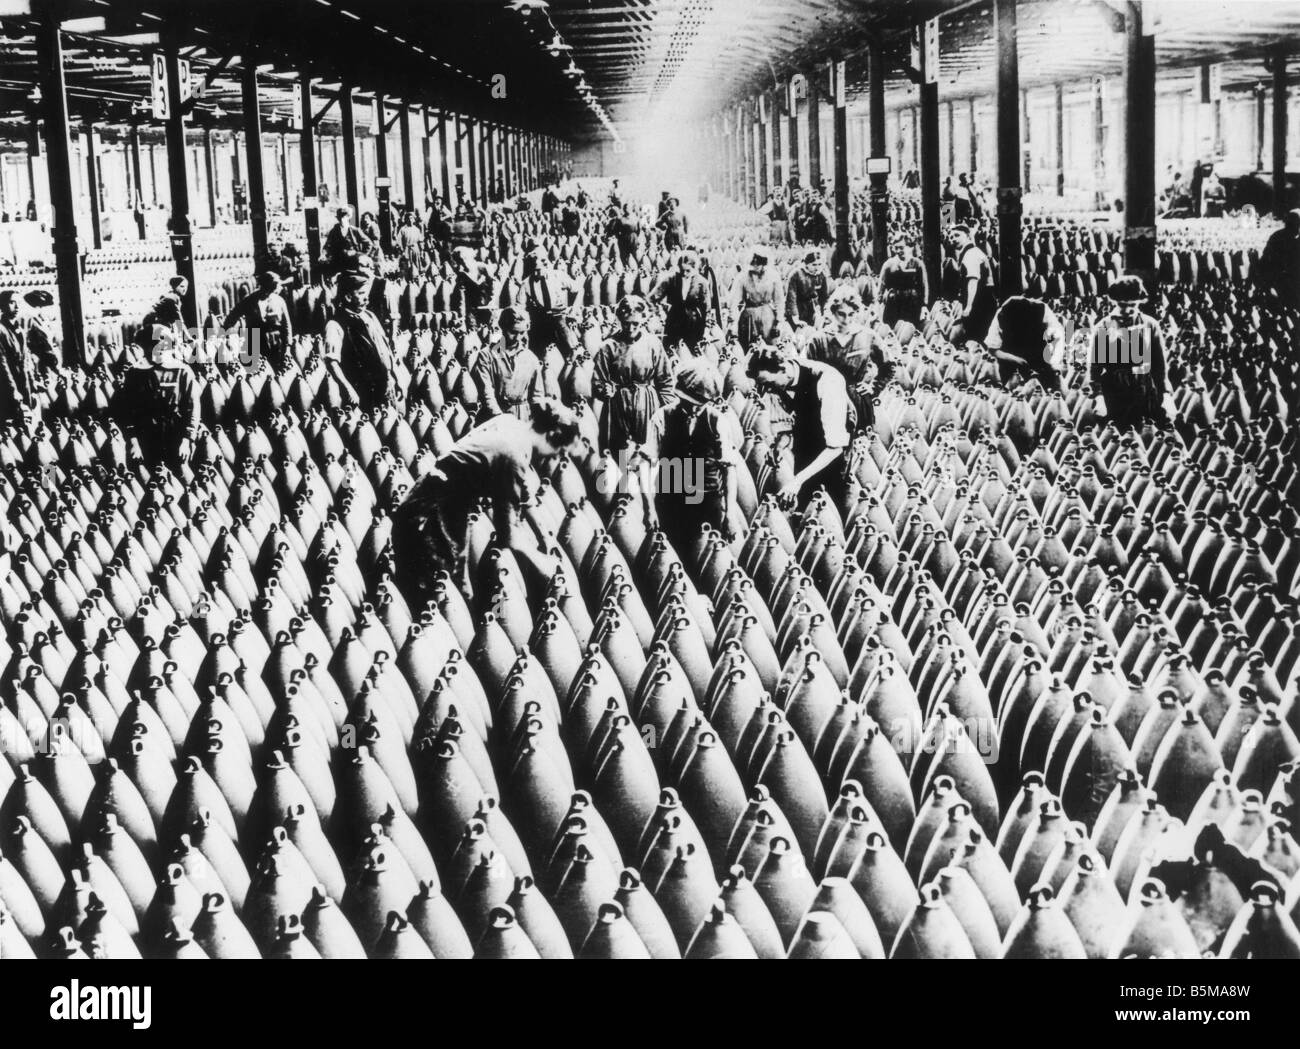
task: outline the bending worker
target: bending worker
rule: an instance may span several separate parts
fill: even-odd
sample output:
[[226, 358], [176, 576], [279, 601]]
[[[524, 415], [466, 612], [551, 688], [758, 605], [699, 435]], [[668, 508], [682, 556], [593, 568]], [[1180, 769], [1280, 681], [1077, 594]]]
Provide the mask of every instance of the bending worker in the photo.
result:
[[495, 530], [494, 545], [512, 551], [531, 591], [541, 594], [560, 564], [555, 556], [540, 549], [539, 538], [522, 514], [535, 497], [539, 481], [533, 463], [566, 453], [579, 437], [578, 420], [572, 411], [551, 398], [533, 402], [527, 421], [508, 414], [499, 416], [469, 431], [438, 461], [434, 470], [416, 483], [394, 515], [392, 538], [398, 583], [414, 613], [427, 604], [440, 573], [447, 572], [468, 597], [472, 592], [467, 552], [470, 517], [483, 501], [489, 501]]

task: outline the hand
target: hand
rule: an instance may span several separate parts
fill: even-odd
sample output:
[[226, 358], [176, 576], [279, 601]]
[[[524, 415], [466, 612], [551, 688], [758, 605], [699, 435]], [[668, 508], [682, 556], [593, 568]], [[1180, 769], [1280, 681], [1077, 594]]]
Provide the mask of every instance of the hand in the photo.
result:
[[803, 485], [801, 481], [796, 478], [781, 487], [777, 495], [778, 500], [783, 506], [787, 508], [794, 505], [797, 501], [800, 495]]
[[186, 438], [181, 441], [178, 450], [178, 458], [183, 463], [189, 462], [193, 454], [194, 448], [194, 443], [190, 438]]
[[865, 380], [855, 384], [853, 392], [860, 398], [868, 398], [874, 396], [874, 386], [872, 382]]

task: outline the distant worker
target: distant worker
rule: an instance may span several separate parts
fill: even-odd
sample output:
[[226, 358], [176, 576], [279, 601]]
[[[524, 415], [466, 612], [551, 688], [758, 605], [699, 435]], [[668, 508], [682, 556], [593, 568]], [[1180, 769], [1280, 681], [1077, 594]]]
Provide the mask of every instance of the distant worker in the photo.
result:
[[173, 328], [156, 322], [149, 333], [150, 351], [145, 362], [128, 370], [110, 402], [109, 412], [129, 439], [134, 441], [142, 458], [151, 466], [164, 465], [174, 470], [189, 461], [202, 424], [196, 377], [182, 358], [182, 346]]

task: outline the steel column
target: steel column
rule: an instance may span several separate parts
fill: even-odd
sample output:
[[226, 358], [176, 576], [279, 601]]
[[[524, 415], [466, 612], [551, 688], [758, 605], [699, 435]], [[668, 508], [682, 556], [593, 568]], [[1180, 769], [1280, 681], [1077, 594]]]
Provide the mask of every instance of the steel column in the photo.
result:
[[320, 273], [321, 240], [316, 141], [311, 90], [312, 80], [309, 73], [303, 72], [301, 76], [302, 118], [302, 129], [300, 133], [300, 142], [302, 162], [302, 188], [308, 259], [312, 281], [319, 279]]
[[84, 130], [85, 156], [87, 167], [87, 190], [89, 198], [91, 235], [93, 246], [97, 250], [103, 247], [102, 226], [103, 196], [100, 173], [97, 136], [92, 125], [88, 125]]
[[352, 220], [359, 223], [360, 207], [357, 161], [357, 146], [353, 92], [351, 84], [342, 84], [340, 88], [340, 113], [342, 129], [344, 189], [345, 200], [352, 212]]
[[[868, 48], [868, 112], [870, 147], [869, 154], [872, 159], [881, 160], [887, 157], [884, 94], [884, 60], [879, 43], [873, 43]], [[888, 221], [889, 203], [887, 174], [881, 172], [870, 175], [870, 198], [872, 241], [872, 260], [877, 273], [888, 256]]]
[[938, 84], [928, 82], [925, 53], [922, 47], [922, 80], [918, 87], [919, 91], [921, 203], [922, 221], [922, 259], [925, 266], [931, 295], [937, 294], [941, 286], [940, 278], [942, 257], [941, 238], [940, 161]]
[[1056, 192], [1058, 197], [1063, 197], [1065, 193], [1065, 160], [1064, 137], [1065, 133], [1063, 85], [1058, 82], [1055, 86], [1055, 155], [1056, 177]]
[[145, 217], [140, 146], [140, 132], [138, 123], [133, 121], [131, 125], [129, 147], [131, 168], [134, 182], [135, 198], [131, 203], [137, 225], [138, 239], [142, 240], [146, 239], [147, 234]]
[[375, 98], [375, 108], [379, 125], [375, 128], [376, 142], [376, 193], [379, 213], [378, 220], [382, 250], [386, 254], [391, 254], [393, 250], [393, 235], [390, 205], [391, 195], [386, 124], [386, 107], [384, 95], [376, 93]]
[[403, 100], [400, 104], [400, 114], [398, 118], [399, 128], [399, 137], [402, 165], [403, 189], [405, 203], [408, 209], [415, 209], [415, 193], [412, 164], [413, 160], [412, 152], [410, 126], [410, 111], [408, 103]]
[[217, 224], [217, 204], [215, 170], [213, 147], [212, 129], [209, 127], [204, 129], [204, 154], [205, 172], [210, 226], [215, 228]]
[[1003, 298], [1023, 292], [1021, 260], [1021, 218], [1022, 206], [1020, 110], [1022, 99], [1019, 82], [1017, 0], [994, 0], [994, 30], [997, 52], [997, 111], [998, 253], [1000, 290]]
[[850, 224], [847, 129], [847, 84], [840, 82], [847, 77], [846, 63], [831, 63], [833, 118], [833, 192], [835, 223], [835, 249], [832, 265], [836, 272], [844, 262], [853, 262], [850, 239]]
[[63, 359], [68, 365], [79, 366], [85, 363], [80, 249], [78, 243], [69, 139], [66, 87], [58, 10], [47, 4], [36, 27], [38, 71], [45, 124], [47, 166], [52, 214], [52, 237], [56, 266], [61, 322]]
[[1143, 277], [1152, 292], [1156, 267], [1156, 203], [1155, 180], [1156, 84], [1155, 35], [1144, 22], [1144, 12], [1137, 3], [1129, 3], [1125, 21], [1124, 80], [1125, 86], [1125, 171], [1124, 229], [1126, 269]]
[[1279, 46], [1271, 55], [1272, 91], [1272, 132], [1273, 210], [1275, 217], [1283, 218], [1287, 211], [1286, 176], [1288, 119], [1287, 112], [1287, 52], [1284, 46]]
[[255, 265], [260, 264], [267, 254], [269, 243], [264, 174], [264, 159], [260, 102], [256, 64], [254, 60], [245, 60], [241, 79], [242, 105], [244, 117], [244, 141], [247, 175], [247, 200], [252, 236]]
[[192, 329], [198, 328], [197, 291], [193, 254], [184, 112], [181, 103], [178, 45], [170, 42], [164, 51], [169, 108], [165, 127], [171, 203], [171, 247], [178, 275], [186, 278], [188, 286], [182, 301], [182, 312], [186, 325]]
[[807, 93], [807, 113], [809, 152], [809, 179], [811, 188], [816, 189], [822, 179], [821, 160], [821, 137], [818, 77], [815, 72], [805, 77]]

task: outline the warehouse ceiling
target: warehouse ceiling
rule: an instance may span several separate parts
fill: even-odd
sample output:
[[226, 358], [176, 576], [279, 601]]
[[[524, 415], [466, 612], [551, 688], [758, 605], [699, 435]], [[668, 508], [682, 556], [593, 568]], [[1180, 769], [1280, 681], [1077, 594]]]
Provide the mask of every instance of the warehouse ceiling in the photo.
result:
[[[64, 37], [70, 110], [75, 125], [94, 121], [110, 129], [147, 116], [150, 55], [172, 37], [192, 63], [201, 96], [192, 114], [193, 126], [238, 127], [242, 122], [239, 77], [246, 61], [263, 69], [263, 117], [271, 131], [288, 129], [293, 81], [304, 68], [313, 75], [318, 111], [346, 81], [364, 104], [376, 92], [574, 141], [636, 133], [638, 128], [687, 121], [841, 57], [848, 61], [851, 100], [865, 88], [865, 48], [876, 39], [888, 54], [888, 106], [905, 105], [912, 83], [907, 74], [910, 28], [929, 17], [941, 17], [940, 95], [949, 99], [991, 94], [995, 56], [989, 0], [508, 0], [66, 0]], [[1145, 4], [1155, 26], [1161, 71], [1219, 61], [1225, 89], [1248, 88], [1268, 78], [1263, 56], [1271, 46], [1300, 41], [1300, 0], [1162, 0]], [[1123, 65], [1116, 4], [1093, 0], [1020, 0], [1019, 9], [1021, 80], [1026, 87], [1118, 73]], [[0, 0], [0, 136], [20, 139], [31, 131], [38, 74], [32, 18], [46, 0]], [[337, 131], [337, 107], [322, 119], [324, 131]], [[358, 109], [358, 128], [370, 128], [369, 106]]]

